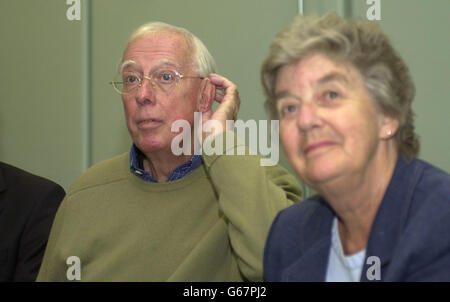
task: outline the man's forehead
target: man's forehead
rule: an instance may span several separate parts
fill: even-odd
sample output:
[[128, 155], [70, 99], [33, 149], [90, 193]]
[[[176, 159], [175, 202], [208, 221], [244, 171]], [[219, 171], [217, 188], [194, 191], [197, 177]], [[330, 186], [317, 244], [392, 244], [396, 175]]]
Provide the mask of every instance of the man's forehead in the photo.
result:
[[121, 68], [133, 65], [145, 65], [150, 61], [154, 61], [151, 65], [170, 65], [177, 67], [190, 63], [190, 55], [189, 46], [185, 38], [181, 34], [172, 32], [157, 32], [155, 33], [148, 33], [136, 38], [127, 45], [122, 58]]
[[[158, 60], [153, 64], [152, 69], [156, 69], [162, 67], [172, 67], [177, 69], [182, 67], [180, 64], [172, 60], [167, 58], [163, 58], [163, 59]], [[141, 70], [143, 69], [142, 65], [134, 59], [132, 58], [133, 59], [129, 59], [122, 62], [119, 67], [119, 71], [122, 71], [126, 69]]]
[[124, 52], [124, 56], [130, 53], [137, 51], [164, 51], [183, 52], [187, 52], [189, 49], [189, 44], [186, 37], [180, 33], [172, 32], [150, 32], [137, 37], [133, 40], [128, 43]]

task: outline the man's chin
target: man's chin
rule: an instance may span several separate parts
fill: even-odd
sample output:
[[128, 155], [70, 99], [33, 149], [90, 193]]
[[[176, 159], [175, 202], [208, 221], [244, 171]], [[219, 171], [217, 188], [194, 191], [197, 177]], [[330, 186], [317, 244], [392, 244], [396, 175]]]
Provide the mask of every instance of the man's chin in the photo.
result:
[[135, 141], [135, 144], [138, 149], [145, 154], [160, 152], [164, 151], [166, 152], [170, 152], [170, 145], [165, 142], [158, 141], [154, 140], [150, 141], [148, 141], [136, 143]]

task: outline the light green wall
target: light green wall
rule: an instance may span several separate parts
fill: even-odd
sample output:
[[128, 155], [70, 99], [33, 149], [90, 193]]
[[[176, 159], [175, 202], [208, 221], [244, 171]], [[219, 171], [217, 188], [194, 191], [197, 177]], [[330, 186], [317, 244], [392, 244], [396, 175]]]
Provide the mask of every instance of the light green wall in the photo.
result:
[[82, 81], [81, 52], [82, 39], [80, 23], [68, 22], [65, 15], [66, 8], [65, 1], [55, 0], [1, 0], [0, 6], [0, 160], [51, 179], [67, 187], [82, 171], [84, 141], [83, 137], [84, 121], [82, 114]]
[[[238, 84], [242, 100], [239, 119], [267, 119], [262, 105], [264, 100], [259, 79], [260, 65], [275, 34], [298, 13], [298, 0], [132, 0], [83, 0], [81, 21], [67, 21], [65, 0], [1, 0], [0, 5], [1, 46], [0, 51], [0, 89], [2, 97], [0, 103], [0, 159], [59, 182], [67, 189], [88, 166], [128, 150], [131, 142], [125, 125], [120, 97], [113, 90], [108, 83], [112, 78], [130, 32], [144, 22], [159, 20], [187, 28], [202, 39], [217, 61], [219, 72]], [[417, 87], [417, 96], [414, 103], [417, 131], [421, 137], [422, 149], [420, 157], [450, 171], [449, 107], [444, 90], [449, 83], [450, 58], [449, 23], [447, 14], [450, 10], [450, 0], [381, 0], [381, 23], [410, 67]], [[321, 14], [334, 9], [343, 15], [364, 17], [368, 7], [365, 0], [304, 0], [304, 12]], [[280, 161], [282, 165], [288, 166], [283, 156]]]

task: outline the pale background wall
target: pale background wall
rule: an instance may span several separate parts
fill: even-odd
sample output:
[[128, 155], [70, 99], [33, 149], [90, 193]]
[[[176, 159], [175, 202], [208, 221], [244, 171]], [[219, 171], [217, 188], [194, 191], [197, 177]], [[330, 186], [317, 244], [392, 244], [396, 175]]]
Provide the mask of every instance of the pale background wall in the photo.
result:
[[[336, 10], [340, 15], [365, 17], [368, 6], [365, 0], [188, 0], [81, 0], [81, 21], [70, 21], [65, 17], [68, 6], [65, 0], [0, 0], [0, 93], [0, 160], [54, 180], [68, 189], [77, 177], [91, 165], [128, 150], [131, 142], [125, 125], [120, 98], [109, 85], [130, 32], [142, 23], [158, 20], [187, 28], [203, 40], [217, 61], [219, 72], [234, 81], [239, 86], [242, 102], [239, 119], [267, 119], [262, 105], [264, 100], [259, 79], [260, 65], [275, 34], [298, 13], [299, 3], [303, 2], [304, 13], [323, 13]], [[420, 157], [450, 172], [450, 113], [450, 103], [445, 89], [449, 86], [450, 50], [449, 20], [450, 0], [381, 0], [381, 18], [380, 22], [410, 67], [417, 89], [417, 95], [414, 104], [417, 131], [421, 137], [422, 147]], [[279, 163], [288, 167], [283, 155]]]

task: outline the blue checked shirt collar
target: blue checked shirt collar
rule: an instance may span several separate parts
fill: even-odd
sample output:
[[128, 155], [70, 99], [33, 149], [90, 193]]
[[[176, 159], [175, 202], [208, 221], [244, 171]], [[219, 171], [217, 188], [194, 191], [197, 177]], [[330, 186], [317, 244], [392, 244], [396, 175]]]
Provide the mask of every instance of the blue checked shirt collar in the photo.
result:
[[[130, 170], [131, 172], [145, 181], [153, 182], [157, 183], [157, 181], [151, 176], [149, 172], [144, 170], [143, 165], [144, 154], [133, 144], [130, 150]], [[183, 178], [185, 176], [186, 176], [202, 165], [203, 161], [202, 157], [199, 155], [194, 155], [190, 160], [182, 164], [175, 169], [169, 177], [167, 181], [168, 182]]]

